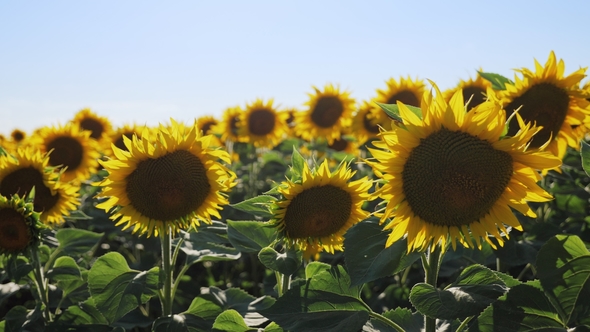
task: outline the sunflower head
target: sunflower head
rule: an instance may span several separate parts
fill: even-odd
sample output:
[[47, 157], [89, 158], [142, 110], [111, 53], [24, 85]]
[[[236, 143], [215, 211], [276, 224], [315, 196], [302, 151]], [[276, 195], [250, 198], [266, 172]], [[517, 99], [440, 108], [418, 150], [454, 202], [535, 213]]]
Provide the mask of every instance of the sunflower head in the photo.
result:
[[11, 133], [11, 137], [13, 142], [18, 143], [22, 142], [27, 136], [25, 132], [21, 130], [17, 129], [14, 129]]
[[[554, 52], [551, 52], [544, 67], [535, 60], [535, 71], [524, 68], [517, 71], [522, 74], [522, 78], [515, 75], [515, 84], [506, 84], [506, 90], [499, 92], [506, 111], [509, 116], [516, 111], [525, 122], [530, 122], [542, 128], [533, 138], [530, 143], [531, 148], [545, 148], [559, 158], [563, 158], [568, 146], [578, 149], [580, 140], [585, 132], [575, 128], [590, 123], [590, 110], [584, 94], [580, 87], [580, 82], [585, 76], [586, 68], [581, 68], [567, 76], [564, 75], [565, 67], [563, 60], [557, 61]], [[517, 119], [513, 119], [509, 124], [508, 134], [513, 135], [520, 129]]]
[[125, 224], [123, 230], [133, 226], [133, 231], [149, 236], [170, 231], [175, 234], [178, 230], [198, 226], [200, 222], [211, 223], [211, 215], [220, 218], [218, 211], [228, 203], [226, 194], [234, 184], [236, 175], [219, 162], [229, 162], [228, 152], [210, 147], [211, 135], [202, 136], [196, 125], [185, 127], [173, 121], [170, 126], [160, 126], [156, 132], [143, 131], [141, 137], [135, 136], [131, 139], [123, 139], [127, 150], [115, 149], [115, 158], [101, 163], [109, 174], [102, 182], [96, 184], [104, 188], [99, 196], [109, 198], [96, 206], [112, 213], [112, 219], [116, 220], [118, 225]]
[[231, 107], [226, 109], [223, 113], [222, 120], [211, 128], [213, 134], [215, 134], [219, 136], [222, 142], [238, 142], [243, 141], [239, 135], [239, 127], [240, 117], [243, 111], [240, 107]]
[[312, 170], [304, 163], [301, 177], [283, 182], [278, 188], [282, 198], [273, 204], [272, 210], [274, 215], [271, 221], [277, 225], [279, 231], [287, 245], [300, 249], [303, 253], [304, 259], [308, 260], [323, 251], [332, 253], [343, 250], [343, 236], [350, 227], [368, 217], [369, 213], [362, 209], [362, 205], [370, 196], [368, 192], [373, 183], [366, 178], [350, 181], [354, 173], [350, 169], [348, 164], [342, 163], [334, 172], [330, 171], [327, 159], [320, 166]]
[[455, 249], [457, 241], [467, 247], [481, 247], [481, 238], [495, 248], [492, 236], [501, 246], [508, 233], [507, 225], [522, 231], [521, 226], [511, 209], [517, 210], [527, 216], [534, 218], [535, 214], [528, 206], [527, 201], [543, 202], [552, 199], [550, 195], [536, 184], [540, 177], [536, 170], [557, 167], [561, 161], [549, 153], [526, 149], [530, 140], [540, 129], [520, 120], [520, 129], [512, 137], [501, 137], [505, 127], [506, 117], [499, 101], [493, 98], [492, 90], [488, 90], [489, 99], [466, 113], [462, 91], [457, 91], [448, 103], [435, 85], [436, 97], [425, 93], [422, 103], [422, 119], [401, 103], [397, 103], [404, 123], [380, 134], [381, 140], [373, 144], [377, 147], [370, 150], [374, 159], [368, 162], [385, 182], [379, 193], [387, 204], [381, 216], [381, 223], [386, 222], [385, 230], [392, 230], [387, 241], [387, 246], [407, 235], [409, 250], [422, 250], [440, 243], [444, 246], [449, 239]]
[[296, 124], [295, 129], [296, 134], [303, 139], [309, 141], [323, 137], [331, 144], [335, 139], [339, 138], [341, 131], [349, 126], [351, 122], [353, 109], [355, 105], [355, 100], [351, 98], [349, 92], [340, 92], [339, 88], [328, 83], [322, 91], [313, 86], [315, 93], [308, 94], [310, 98], [306, 105], [308, 106], [307, 110], [297, 114], [295, 120]]
[[265, 147], [272, 148], [281, 141], [288, 129], [286, 123], [286, 118], [287, 114], [279, 112], [273, 107], [273, 100], [271, 99], [266, 102], [258, 98], [257, 100], [246, 106], [246, 110], [240, 114], [240, 119], [238, 123], [238, 133], [244, 142], [250, 143], [257, 147]]
[[357, 140], [359, 144], [363, 144], [372, 138], [376, 138], [380, 131], [380, 129], [389, 130], [391, 129], [391, 119], [374, 103], [364, 101], [353, 118], [351, 128], [351, 132]]
[[212, 116], [206, 115], [207, 116], [202, 116], [197, 119], [197, 127], [203, 134], [204, 135], [213, 134], [213, 130], [212, 130], [219, 122], [216, 118]]
[[421, 98], [425, 90], [425, 84], [423, 80], [417, 79], [414, 80], [409, 77], [408, 78], [400, 77], [399, 82], [395, 79], [391, 78], [386, 82], [387, 88], [382, 90], [378, 88], [377, 93], [378, 95], [375, 99], [376, 102], [387, 104], [396, 104], [398, 101], [404, 104], [417, 107], [420, 107]]
[[27, 196], [35, 187], [35, 192], [33, 204], [35, 211], [41, 213], [40, 220], [46, 225], [60, 225], [65, 222], [64, 217], [69, 215], [71, 211], [75, 210], [78, 206], [79, 187], [71, 184], [58, 181], [59, 174], [54, 167], [48, 167], [50, 156], [30, 147], [20, 147], [12, 155], [0, 156], [0, 195], [8, 197], [14, 195]]
[[482, 103], [486, 100], [485, 92], [493, 86], [490, 82], [479, 75], [474, 79], [470, 78], [466, 81], [462, 79], [454, 88], [444, 91], [443, 93], [445, 100], [448, 102], [457, 91], [461, 90], [462, 92], [464, 101], [468, 103], [468, 108], [470, 109]]
[[39, 214], [33, 210], [33, 203], [31, 202], [32, 196], [26, 199], [13, 194], [10, 198], [0, 195], [0, 254], [16, 254], [25, 253], [28, 248], [39, 244], [41, 237], [41, 232], [43, 226], [39, 221]]
[[110, 122], [106, 117], [100, 116], [95, 113], [88, 108], [84, 108], [77, 113], [72, 121], [72, 122], [76, 124], [83, 130], [90, 131], [90, 137], [100, 142], [106, 141], [110, 141], [110, 136], [112, 133], [112, 126]]
[[149, 130], [149, 128], [145, 126], [133, 125], [125, 124], [112, 132], [110, 140], [112, 143], [111, 148], [110, 146], [111, 151], [108, 155], [112, 156], [114, 152], [112, 151], [115, 147], [122, 150], [128, 150], [124, 143], [124, 137], [131, 140], [134, 135], [140, 136], [143, 130]]
[[63, 182], [68, 182], [73, 181], [77, 183], [88, 179], [90, 175], [96, 172], [100, 155], [96, 140], [89, 138], [90, 132], [82, 129], [73, 123], [69, 123], [63, 126], [53, 127], [45, 127], [39, 130], [32, 139], [33, 144], [38, 146], [42, 153], [49, 153], [49, 158], [48, 165], [52, 167], [63, 167], [59, 180]]

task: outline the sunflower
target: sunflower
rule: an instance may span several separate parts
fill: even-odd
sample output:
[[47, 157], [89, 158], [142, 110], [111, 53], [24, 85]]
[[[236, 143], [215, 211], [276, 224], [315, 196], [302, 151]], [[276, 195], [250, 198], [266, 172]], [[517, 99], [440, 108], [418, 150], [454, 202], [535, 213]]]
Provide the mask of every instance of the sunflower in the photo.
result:
[[[576, 127], [590, 122], [590, 111], [583, 92], [578, 85], [585, 76], [586, 68], [581, 68], [568, 76], [564, 76], [565, 66], [563, 60], [557, 62], [554, 52], [551, 52], [544, 68], [535, 60], [536, 73], [524, 68], [518, 70], [523, 76], [522, 80], [515, 75], [515, 84], [506, 84], [506, 90], [499, 92], [506, 110], [509, 116], [517, 110], [525, 122], [532, 122], [537, 126], [543, 127], [530, 143], [532, 148], [540, 148], [549, 140], [551, 141], [545, 149], [562, 159], [568, 146], [579, 150], [579, 142], [583, 135], [583, 131], [575, 130]], [[514, 135], [519, 129], [517, 122], [514, 118], [509, 124], [508, 135]]]
[[84, 108], [77, 113], [72, 121], [73, 122], [79, 125], [82, 130], [87, 130], [91, 132], [90, 137], [98, 141], [102, 145], [106, 145], [110, 144], [110, 136], [112, 132], [112, 126], [110, 122], [106, 117], [100, 116], [95, 113], [88, 108]]
[[213, 134], [213, 130], [212, 130], [219, 122], [217, 119], [212, 116], [207, 115], [205, 116], [199, 117], [197, 120], [197, 126], [198, 130], [202, 131], [203, 135]]
[[15, 151], [14, 156], [0, 156], [0, 195], [8, 197], [15, 194], [22, 196], [26, 196], [34, 186], [35, 190], [34, 201], [34, 210], [41, 213], [40, 219], [44, 224], [51, 225], [59, 225], [65, 222], [64, 216], [68, 216], [72, 210], [77, 209], [78, 205], [79, 187], [58, 181], [58, 173], [53, 168], [48, 167], [49, 157], [47, 154], [43, 154], [38, 150], [29, 147], [27, 148], [19, 148]]
[[17, 143], [17, 144], [23, 141], [26, 137], [27, 136], [25, 132], [21, 130], [17, 129], [14, 129], [11, 133], [11, 137], [13, 142]]
[[372, 184], [366, 177], [355, 181], [349, 181], [355, 172], [350, 170], [347, 164], [343, 163], [333, 173], [329, 171], [328, 160], [324, 161], [313, 173], [305, 163], [301, 180], [293, 182], [288, 180], [277, 187], [283, 198], [273, 204], [273, 217], [271, 221], [275, 223], [289, 246], [293, 246], [303, 251], [304, 258], [309, 259], [323, 251], [331, 253], [343, 250], [343, 236], [350, 227], [368, 217], [369, 213], [361, 209], [362, 205], [370, 196], [368, 191]]
[[140, 136], [143, 130], [147, 129], [149, 130], [146, 126], [132, 125], [126, 124], [120, 127], [113, 131], [111, 135], [110, 140], [112, 142], [110, 156], [114, 155], [113, 149], [116, 148], [127, 151], [127, 148], [124, 143], [124, 137], [131, 140], [134, 135]]
[[63, 126], [42, 128], [32, 139], [33, 144], [38, 146], [42, 153], [49, 153], [49, 166], [62, 166], [66, 169], [61, 172], [60, 181], [65, 182], [73, 181], [78, 182], [88, 179], [91, 175], [97, 171], [99, 155], [97, 142], [89, 137], [90, 131], [82, 130], [75, 124], [69, 123]]
[[364, 101], [353, 118], [351, 128], [351, 132], [360, 144], [363, 144], [370, 139], [377, 137], [380, 131], [380, 127], [386, 130], [391, 130], [391, 119], [386, 116], [382, 116], [384, 113], [376, 104]]
[[444, 99], [448, 102], [457, 91], [461, 90], [463, 94], [464, 101], [469, 102], [469, 110], [476, 106], [482, 103], [486, 100], [485, 94], [488, 89], [492, 87], [492, 84], [487, 80], [483, 78], [479, 75], [474, 79], [471, 78], [466, 81], [462, 80], [453, 88], [443, 92]]
[[271, 99], [266, 102], [258, 98], [257, 100], [246, 106], [246, 110], [240, 114], [240, 119], [238, 123], [238, 133], [244, 142], [252, 144], [257, 147], [265, 147], [272, 148], [280, 142], [288, 129], [286, 122], [286, 114], [278, 112], [273, 106], [273, 100]]
[[244, 112], [240, 107], [230, 107], [225, 110], [223, 114], [222, 120], [211, 128], [212, 132], [220, 137], [221, 141], [227, 144], [229, 142], [240, 142], [241, 140], [238, 131], [239, 130], [238, 125], [240, 119], [240, 115]]
[[187, 229], [192, 226], [198, 226], [201, 222], [210, 223], [211, 215], [220, 218], [218, 210], [229, 201], [225, 194], [234, 184], [235, 174], [217, 161], [229, 162], [228, 152], [210, 147], [211, 134], [203, 137], [195, 124], [189, 128], [185, 128], [173, 121], [171, 126], [167, 127], [161, 125], [156, 132], [144, 131], [140, 138], [133, 136], [132, 140], [124, 139], [128, 151], [115, 149], [115, 159], [100, 162], [109, 173], [108, 177], [98, 184], [103, 190], [99, 197], [109, 198], [96, 206], [107, 211], [114, 209], [111, 218], [117, 221], [116, 225], [126, 224], [123, 229], [133, 226], [133, 231], [149, 236], [169, 232], [175, 233], [181, 229]]
[[39, 214], [33, 211], [33, 204], [16, 195], [11, 196], [10, 199], [0, 195], [0, 254], [17, 254], [24, 253], [29, 247], [40, 243], [42, 225], [39, 221]]
[[[435, 85], [436, 95], [434, 99], [430, 93], [425, 94], [422, 101], [422, 120], [402, 103], [398, 103], [403, 124], [380, 134], [381, 140], [374, 144], [378, 149], [370, 149], [374, 159], [367, 162], [375, 169], [375, 174], [386, 181], [379, 194], [387, 204], [381, 216], [382, 223], [391, 218], [385, 229], [392, 229], [385, 246], [390, 245], [407, 234], [408, 250], [424, 250], [430, 245], [442, 242], [443, 249], [449, 235], [455, 250], [457, 240], [466, 247], [474, 247], [471, 236], [475, 239], [477, 247], [481, 249], [481, 238], [495, 247], [489, 236], [493, 237], [503, 246], [502, 232], [509, 236], [505, 224], [522, 231], [521, 225], [511, 211], [512, 207], [530, 218], [536, 215], [527, 205], [527, 201], [543, 202], [552, 199], [537, 183], [541, 178], [536, 170], [560, 166], [560, 160], [547, 152], [527, 151], [527, 143], [540, 129], [520, 121], [521, 129], [512, 137], [501, 137], [505, 127], [506, 115], [497, 99], [490, 99], [466, 113], [462, 91], [457, 91], [448, 104]], [[488, 90], [488, 96], [493, 95], [493, 91]]]
[[295, 133], [304, 140], [311, 141], [320, 137], [325, 138], [331, 145], [334, 140], [339, 138], [342, 129], [348, 127], [351, 121], [355, 100], [351, 98], [349, 92], [340, 92], [338, 87], [329, 84], [325, 86], [324, 91], [321, 91], [314, 86], [315, 94], [309, 94], [310, 100], [305, 104], [309, 106], [308, 110], [296, 114], [295, 124]]

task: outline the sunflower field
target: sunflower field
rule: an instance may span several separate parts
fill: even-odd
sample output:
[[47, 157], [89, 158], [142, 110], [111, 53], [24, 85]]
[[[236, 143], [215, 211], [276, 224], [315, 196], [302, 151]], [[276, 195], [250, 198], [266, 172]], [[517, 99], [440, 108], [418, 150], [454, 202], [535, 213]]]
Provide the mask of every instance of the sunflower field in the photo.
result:
[[371, 100], [359, 101], [333, 83], [313, 88], [302, 108], [278, 108], [273, 100], [259, 100], [226, 109], [222, 117], [204, 116], [185, 123], [175, 118], [154, 127], [137, 124], [116, 124], [86, 108], [80, 111], [68, 122], [27, 132], [18, 129], [0, 138], [0, 331], [335, 331], [590, 331], [590, 128], [590, 81], [585, 81], [586, 67], [566, 74], [564, 62], [551, 53], [544, 66], [535, 60], [534, 69], [519, 68], [512, 79], [482, 70], [446, 91], [432, 82], [410, 77], [390, 78]]

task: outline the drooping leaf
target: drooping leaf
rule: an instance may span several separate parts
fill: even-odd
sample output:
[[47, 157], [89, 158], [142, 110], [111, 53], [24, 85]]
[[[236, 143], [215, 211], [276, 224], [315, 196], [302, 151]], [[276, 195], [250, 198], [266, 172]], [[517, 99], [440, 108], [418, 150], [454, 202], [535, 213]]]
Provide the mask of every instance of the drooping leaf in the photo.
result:
[[272, 217], [272, 214], [269, 208], [270, 204], [277, 199], [273, 196], [267, 195], [261, 195], [233, 204], [229, 205], [238, 210], [252, 214], [254, 216], [267, 219]]
[[88, 277], [88, 284], [90, 293], [95, 302], [96, 307], [110, 323], [112, 323], [140, 305], [146, 302], [152, 297], [156, 295], [159, 289], [158, 284], [159, 267], [155, 267], [147, 271], [138, 271], [130, 269], [122, 255], [116, 252], [110, 252], [98, 258], [90, 270]]
[[236, 310], [244, 319], [247, 325], [252, 326], [257, 326], [267, 322], [267, 318], [263, 317], [260, 313], [264, 309], [268, 308], [275, 303], [274, 299], [267, 296], [256, 298], [239, 288], [231, 288], [226, 290], [222, 290], [216, 287], [210, 287], [206, 288], [201, 288], [201, 293], [200, 297], [209, 302], [206, 307], [199, 307], [194, 301], [187, 312], [201, 317], [211, 317], [212, 313], [218, 315], [217, 310], [214, 305], [216, 305], [223, 311], [230, 309]]
[[276, 240], [277, 230], [275, 226], [267, 222], [255, 221], [236, 221], [228, 220], [228, 236], [231, 243], [235, 248], [242, 252], [258, 252], [263, 248], [267, 247]]
[[246, 324], [242, 316], [235, 310], [229, 309], [220, 314], [215, 321], [213, 325], [213, 331], [234, 332], [238, 332], [257, 331], [257, 329], [250, 329]]
[[384, 277], [393, 275], [406, 268], [420, 258], [420, 253], [415, 252], [407, 253], [407, 240], [405, 239], [396, 242], [385, 249], [385, 245], [388, 235], [379, 224], [372, 222], [361, 222], [349, 229], [345, 235], [344, 245], [345, 249], [344, 254], [347, 267], [352, 281], [352, 285], [359, 285], [365, 283]]
[[470, 330], [471, 331], [491, 332], [500, 331], [567, 331], [564, 325], [561, 321], [558, 313], [549, 300], [542, 291], [539, 280], [512, 287], [507, 294], [501, 297], [478, 316], [477, 320]]
[[64, 293], [63, 296], [66, 297], [70, 293], [85, 283], [83, 278], [79, 267], [73, 258], [66, 256], [62, 256], [57, 259], [54, 264], [52, 269], [47, 272], [48, 277], [58, 282], [57, 283], [57, 287], [61, 289]]
[[350, 286], [350, 278], [343, 266], [338, 266], [322, 271], [314, 267], [314, 275], [305, 282], [291, 284], [292, 288], [279, 298], [273, 306], [261, 311], [262, 314], [278, 324], [284, 329], [298, 331], [353, 331], [361, 329], [369, 317], [368, 308], [360, 298], [360, 286]]
[[[424, 317], [418, 312], [413, 312], [406, 308], [396, 308], [396, 309], [387, 311], [381, 315], [395, 323], [406, 331], [422, 331], [424, 324]], [[373, 318], [371, 318], [367, 324], [363, 328], [363, 332], [396, 332], [396, 329], [380, 320]]]
[[422, 283], [417, 284], [411, 289], [410, 300], [417, 310], [428, 317], [448, 320], [461, 319], [478, 314], [508, 290], [503, 281], [499, 278], [489, 269], [480, 265], [473, 265], [466, 268], [459, 276], [456, 281], [443, 290], [439, 290], [428, 284]]
[[239, 259], [241, 255], [237, 249], [229, 246], [229, 241], [227, 237], [227, 226], [223, 223], [214, 221], [214, 225], [203, 225], [195, 232], [187, 232], [181, 231], [172, 244], [176, 246], [181, 238], [182, 240], [180, 249], [186, 254], [186, 265], [190, 265], [204, 261], [227, 261]]
[[511, 80], [499, 74], [493, 73], [479, 72], [478, 70], [478, 73], [481, 77], [485, 79], [491, 83], [494, 90], [504, 90], [506, 89], [506, 85], [507, 83], [511, 84], [515, 84]]
[[561, 315], [561, 319], [569, 326], [585, 324], [590, 325], [590, 253], [581, 239], [577, 236], [558, 235], [546, 242], [539, 252], [537, 263], [538, 277], [545, 292]]
[[[403, 119], [402, 118], [399, 110], [399, 106], [396, 104], [385, 104], [377, 102], [375, 103], [392, 119], [401, 123], [403, 123]], [[421, 108], [409, 105], [405, 105], [410, 111], [420, 118], [422, 118], [422, 113]]]
[[285, 253], [279, 253], [271, 247], [266, 247], [261, 250], [258, 255], [261, 262], [268, 268], [274, 271], [277, 271], [285, 275], [292, 275], [301, 266], [302, 260], [302, 255], [300, 251], [291, 248], [287, 248]]
[[97, 233], [83, 229], [69, 228], [62, 228], [57, 231], [55, 236], [59, 242], [58, 250], [71, 257], [76, 257], [84, 254], [88, 252], [98, 245], [103, 235], [102, 233]]

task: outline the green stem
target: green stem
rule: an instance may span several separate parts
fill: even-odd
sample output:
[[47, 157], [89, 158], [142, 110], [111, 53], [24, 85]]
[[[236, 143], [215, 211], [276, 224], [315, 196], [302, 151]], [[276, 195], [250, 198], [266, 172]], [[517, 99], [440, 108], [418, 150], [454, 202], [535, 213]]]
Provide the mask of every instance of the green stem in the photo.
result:
[[277, 271], [274, 271], [277, 285], [277, 289], [278, 297], [281, 297], [283, 294], [283, 282], [282, 280], [283, 276], [284, 275]]
[[292, 276], [283, 274], [282, 277], [282, 288], [283, 294], [287, 292], [290, 288], [290, 285], [291, 277]]
[[474, 316], [469, 316], [471, 317], [468, 317], [462, 321], [460, 326], [457, 328], [456, 332], [460, 332], [464, 330], [469, 322], [471, 321]]
[[[439, 245], [435, 244], [434, 250], [427, 248], [426, 259], [423, 258], [423, 263], [425, 259], [428, 263], [424, 265], [425, 273], [425, 282], [435, 288], [437, 287], [437, 282], [440, 265], [443, 252]], [[436, 318], [432, 318], [424, 316], [425, 322], [425, 332], [435, 332], [436, 328]]]
[[173, 284], [172, 293], [171, 298], [173, 299], [174, 298], [181, 279], [188, 270], [189, 269], [189, 265], [186, 265], [186, 263], [177, 275], [175, 282]]
[[393, 327], [396, 331], [401, 332], [405, 332], [405, 330], [400, 326], [388, 318], [376, 313], [371, 310], [369, 312], [369, 316], [378, 320], [389, 326]]
[[49, 309], [49, 300], [48, 287], [47, 282], [44, 276], [44, 271], [39, 258], [38, 253], [37, 247], [31, 247], [30, 249], [31, 257], [33, 261], [34, 265], [33, 269], [35, 278], [34, 282], [35, 282], [39, 297], [44, 307], [44, 314], [46, 321], [50, 322], [54, 321], [52, 315]]
[[173, 275], [173, 271], [171, 263], [171, 232], [169, 228], [160, 234], [161, 239], [162, 253], [162, 265], [164, 273], [163, 288], [163, 292], [161, 300], [162, 304], [162, 315], [163, 317], [172, 315], [172, 293]]

